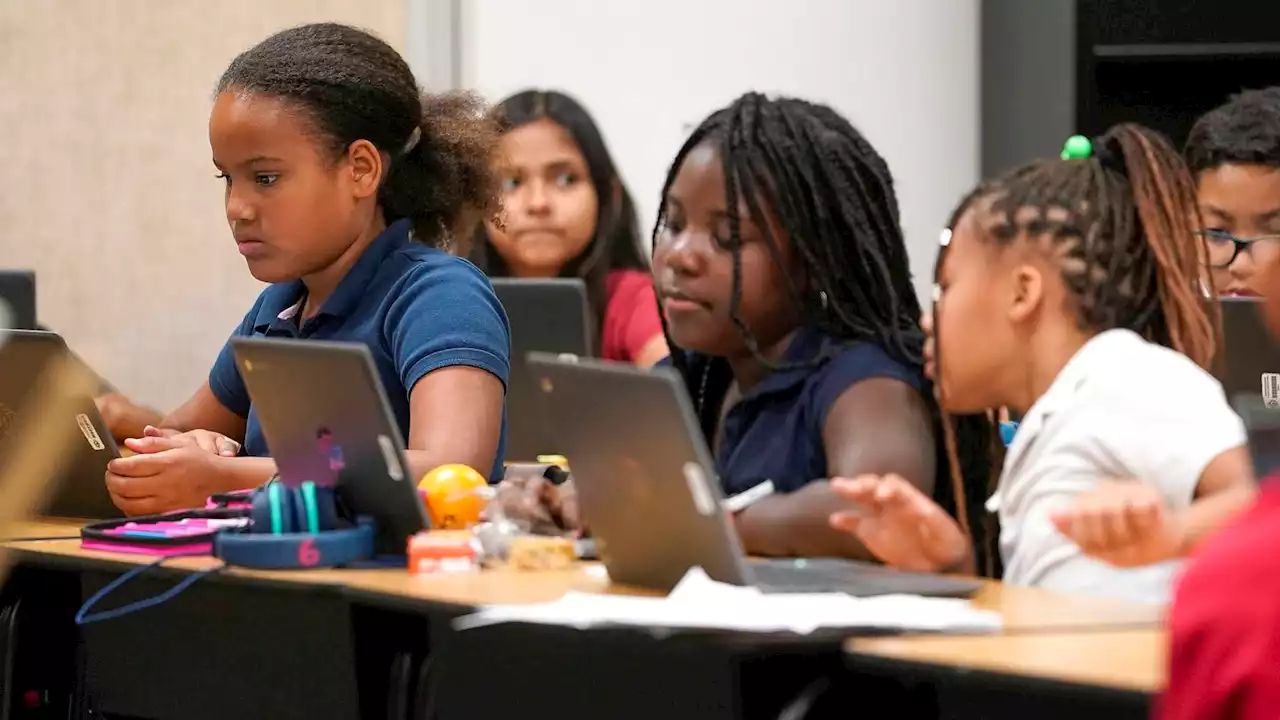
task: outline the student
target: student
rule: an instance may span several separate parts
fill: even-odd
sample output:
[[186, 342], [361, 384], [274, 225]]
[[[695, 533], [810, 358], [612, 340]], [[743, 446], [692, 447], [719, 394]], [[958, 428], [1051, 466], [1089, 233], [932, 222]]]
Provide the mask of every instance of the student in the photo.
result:
[[[1269, 720], [1280, 716], [1280, 605], [1275, 601], [1280, 594], [1280, 485], [1274, 475], [1264, 481], [1255, 505], [1239, 521], [1216, 535], [1198, 550], [1178, 582], [1169, 618], [1171, 642], [1166, 689], [1154, 715], [1162, 720]], [[1258, 290], [1268, 298], [1263, 311], [1273, 334], [1280, 334], [1280, 264], [1273, 260], [1258, 268]]]
[[[988, 508], [998, 513], [1005, 582], [1154, 602], [1166, 601], [1180, 555], [1249, 499], [1253, 484], [1242, 424], [1227, 403], [1221, 386], [1206, 370], [1215, 352], [1215, 327], [1197, 290], [1204, 250], [1194, 239], [1194, 191], [1183, 161], [1160, 135], [1133, 125], [1119, 125], [1093, 143], [1079, 136], [1067, 143], [1067, 159], [1033, 163], [979, 188], [959, 207], [939, 258], [931, 364], [944, 410], [964, 412], [1003, 406], [1025, 415]], [[896, 478], [868, 477], [834, 482], [838, 492], [859, 504], [859, 511], [833, 516], [832, 523], [861, 538], [887, 564], [927, 570], [970, 570], [972, 549], [956, 524], [908, 483]], [[1132, 517], [1125, 505], [1129, 497], [1145, 497], [1142, 517]]]
[[1185, 148], [1187, 162], [1195, 178], [1206, 243], [1208, 247], [1213, 286], [1224, 296], [1256, 296], [1259, 292], [1256, 276], [1259, 268], [1280, 255], [1280, 86], [1266, 89], [1247, 91], [1201, 117], [1190, 132]]
[[[408, 66], [390, 46], [365, 32], [337, 24], [313, 24], [279, 32], [233, 60], [218, 84], [209, 127], [213, 160], [225, 189], [226, 214], [235, 243], [255, 278], [269, 284], [232, 335], [362, 342], [369, 348], [409, 451], [407, 457], [415, 477], [444, 463], [464, 463], [496, 478], [501, 469], [509, 337], [505, 315], [487, 279], [473, 265], [441, 249], [496, 207], [496, 187], [488, 160], [498, 129], [476, 100], [466, 95], [421, 96]], [[134, 515], [201, 505], [214, 492], [255, 487], [276, 470], [229, 344], [220, 352], [206, 384], [160, 424], [165, 430], [126, 443], [140, 455], [112, 461], [105, 481], [118, 507]], [[243, 445], [245, 457], [228, 457], [227, 439]]]
[[505, 125], [499, 149], [504, 211], [501, 224], [490, 222], [472, 247], [471, 260], [492, 277], [581, 277], [586, 282], [589, 300], [596, 315], [600, 354], [606, 360], [625, 361], [647, 368], [669, 354], [657, 310], [650, 273], [640, 249], [636, 210], [593, 119], [575, 99], [556, 91], [526, 90], [503, 100], [500, 109]]
[[[746, 551], [754, 555], [871, 557], [856, 537], [832, 530], [826, 519], [849, 505], [832, 491], [826, 478], [854, 473], [896, 474], [949, 508], [956, 493], [950, 483], [935, 483], [935, 472], [947, 462], [936, 450], [935, 407], [922, 373], [923, 341], [890, 169], [871, 144], [831, 107], [750, 93], [704, 120], [677, 154], [663, 189], [660, 219], [654, 231], [653, 269], [674, 366], [685, 379], [726, 494], [737, 494], [769, 479], [778, 491], [735, 515], [736, 525]], [[535, 480], [499, 490], [501, 507], [580, 528], [571, 491]], [[961, 432], [965, 476], [985, 488], [987, 438], [968, 431]]]

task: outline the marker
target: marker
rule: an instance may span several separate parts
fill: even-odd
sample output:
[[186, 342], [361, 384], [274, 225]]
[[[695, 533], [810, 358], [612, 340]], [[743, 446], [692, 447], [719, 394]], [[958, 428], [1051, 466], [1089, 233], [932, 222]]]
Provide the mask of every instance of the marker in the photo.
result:
[[774, 493], [776, 488], [771, 480], [767, 480], [747, 490], [725, 499], [722, 502], [722, 507], [731, 514], [739, 513]]

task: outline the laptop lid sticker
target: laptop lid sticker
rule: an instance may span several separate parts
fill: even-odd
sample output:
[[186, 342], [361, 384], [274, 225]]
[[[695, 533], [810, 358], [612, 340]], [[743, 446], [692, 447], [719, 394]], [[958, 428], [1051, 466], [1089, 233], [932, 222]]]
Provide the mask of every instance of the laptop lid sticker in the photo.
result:
[[104, 450], [106, 446], [87, 414], [80, 413], [76, 415], [76, 421], [81, 431], [91, 448], [96, 451], [100, 451]]
[[686, 462], [683, 467], [683, 473], [697, 511], [704, 516], [713, 516], [719, 509], [708, 487], [706, 476], [701, 466], [695, 462]]

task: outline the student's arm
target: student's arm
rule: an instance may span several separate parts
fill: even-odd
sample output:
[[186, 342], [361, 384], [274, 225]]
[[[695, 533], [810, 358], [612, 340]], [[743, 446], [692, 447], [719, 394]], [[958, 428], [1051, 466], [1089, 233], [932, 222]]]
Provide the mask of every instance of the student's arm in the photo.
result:
[[[213, 392], [210, 380], [203, 384], [189, 400], [158, 422], [157, 427], [185, 432], [195, 430], [206, 430], [218, 433], [242, 443], [244, 439], [246, 427], [246, 418], [248, 413], [247, 392], [244, 397], [244, 412], [243, 416], [225, 406]], [[235, 379], [243, 387], [237, 372]], [[214, 373], [219, 373], [219, 367], [215, 365]]]
[[146, 426], [158, 426], [164, 417], [157, 410], [135, 403], [120, 392], [112, 391], [95, 397], [95, 404], [112, 436], [120, 443], [128, 438], [142, 437]]
[[1250, 456], [1244, 446], [1220, 453], [1206, 466], [1196, 486], [1196, 498], [1190, 507], [1177, 512], [1168, 509], [1159, 489], [1143, 478], [1106, 481], [1095, 490], [1078, 497], [1070, 507], [1052, 516], [1056, 527], [1090, 556], [1120, 567], [1139, 566], [1177, 558], [1190, 553], [1208, 536], [1228, 523], [1251, 504], [1256, 492]]
[[[920, 392], [903, 381], [887, 378], [871, 378], [854, 384], [842, 392], [829, 411], [822, 432], [830, 474], [834, 477], [855, 477], [861, 475], [898, 475], [927, 496], [932, 494], [935, 469], [935, 448], [928, 411]], [[772, 556], [839, 556], [873, 560], [873, 556], [855, 535], [832, 528], [829, 517], [849, 507], [849, 502], [834, 492], [826, 480], [810, 483], [794, 493], [770, 496], [736, 515], [737, 529], [748, 554]]]
[[[1122, 413], [1091, 411], [1079, 421], [1092, 430], [1094, 450], [1081, 446], [1081, 453], [1093, 452], [1100, 461], [1118, 462], [1134, 480], [1108, 481], [1086, 492], [1052, 517], [1058, 530], [1079, 545], [1087, 554], [1118, 566], [1144, 565], [1184, 555], [1251, 502], [1255, 484], [1243, 423], [1226, 402], [1220, 385], [1205, 372], [1180, 370], [1176, 376], [1169, 368], [1147, 368], [1155, 378], [1149, 392], [1139, 392], [1144, 401]], [[1177, 394], [1163, 391], [1166, 387], [1179, 387]], [[1170, 498], [1180, 501], [1168, 508]]]
[[1257, 492], [1251, 457], [1247, 447], [1241, 446], [1220, 454], [1206, 467], [1197, 485], [1196, 498], [1191, 507], [1184, 512], [1181, 522], [1183, 539], [1178, 554], [1187, 554], [1198, 546], [1206, 537], [1225, 525], [1252, 504]]
[[[1131, 444], [1122, 445], [1114, 435], [1094, 438], [1084, 433], [1040, 459], [1036, 476], [1025, 480], [1024, 510], [1019, 518], [1019, 551], [1024, 557], [1023, 582], [1061, 592], [1117, 596], [1149, 602], [1164, 602], [1166, 590], [1142, 574], [1134, 574], [1131, 568], [1165, 561], [1180, 555], [1187, 528], [1167, 520], [1180, 514], [1165, 510], [1168, 496], [1193, 495], [1196, 479], [1212, 468], [1216, 472], [1230, 468], [1235, 447], [1198, 463], [1196, 445], [1184, 437], [1180, 447], [1164, 448], [1172, 463], [1149, 460]], [[1123, 527], [1113, 522], [1114, 514], [1098, 511], [1098, 498], [1109, 495], [1108, 487], [1121, 487], [1130, 492], [1124, 506], [1155, 508], [1157, 519], [1142, 532], [1125, 539]], [[1112, 480], [1100, 475], [1118, 457], [1126, 469], [1144, 479]], [[1206, 535], [1224, 516], [1196, 512], [1197, 535]], [[1189, 481], [1180, 477], [1193, 472]], [[1196, 475], [1196, 467], [1206, 468]], [[1145, 503], [1137, 498], [1153, 498]]]
[[[246, 421], [251, 409], [251, 400], [236, 363], [233, 350], [229, 339], [219, 352], [205, 382], [186, 402], [159, 421], [158, 427], [183, 432], [203, 430], [219, 433], [239, 443], [244, 441]], [[263, 292], [232, 334], [232, 338], [252, 336], [255, 319], [267, 293]]]
[[461, 463], [487, 474], [497, 454], [501, 425], [504, 396], [503, 382], [489, 371], [467, 366], [454, 366], [440, 369], [425, 375], [416, 385], [410, 395], [411, 422], [407, 446], [407, 459], [415, 478], [420, 478], [435, 467], [451, 463]]
[[387, 314], [388, 341], [404, 387], [410, 389], [410, 427], [407, 441], [408, 460], [416, 478], [442, 464], [464, 463], [488, 477], [494, 472], [502, 428], [505, 387], [509, 372], [510, 338], [506, 315], [486, 278], [470, 264], [461, 263], [423, 271], [407, 280]]
[[[221, 435], [241, 443], [245, 433], [245, 419], [225, 406], [212, 389], [215, 384], [224, 389], [230, 384], [244, 391], [237, 372], [232, 380], [226, 371], [235, 372], [234, 364], [226, 365], [221, 355], [207, 382], [183, 405], [161, 421], [158, 426], [173, 432], [128, 439], [125, 444], [137, 454], [113, 460], [108, 464], [105, 482], [115, 504], [128, 515], [146, 515], [202, 506], [212, 494], [255, 488], [263, 483], [277, 470], [272, 458], [229, 457], [219, 453]], [[241, 399], [246, 416], [249, 410], [246, 391]], [[230, 402], [238, 401], [234, 395], [226, 394]]]

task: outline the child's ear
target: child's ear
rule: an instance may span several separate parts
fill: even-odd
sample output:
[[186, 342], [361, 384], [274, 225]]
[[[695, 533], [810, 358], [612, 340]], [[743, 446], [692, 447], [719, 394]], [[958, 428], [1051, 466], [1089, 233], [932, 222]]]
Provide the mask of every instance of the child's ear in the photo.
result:
[[366, 198], [376, 195], [385, 171], [383, 156], [370, 141], [362, 139], [354, 142], [348, 147], [346, 155], [346, 164], [353, 195], [358, 198]]
[[1023, 264], [1014, 268], [1012, 301], [1009, 307], [1009, 318], [1012, 322], [1021, 323], [1034, 316], [1038, 311], [1043, 301], [1044, 293], [1044, 278], [1040, 268], [1029, 264]]

